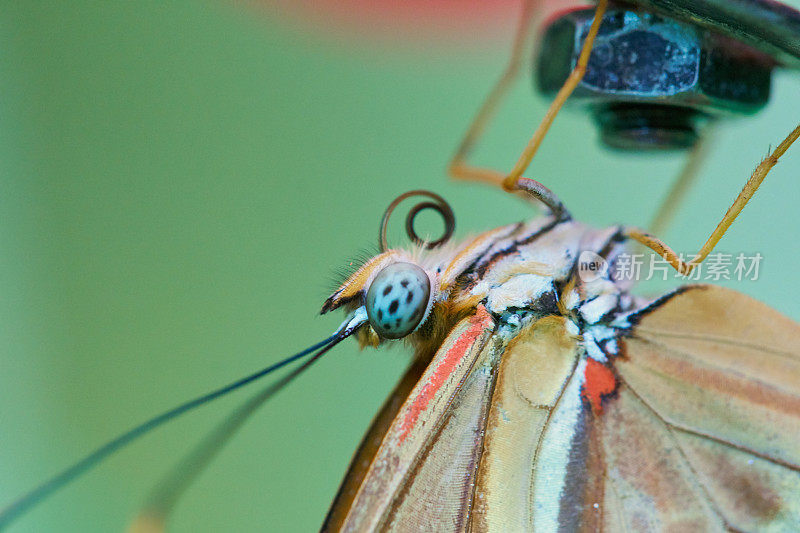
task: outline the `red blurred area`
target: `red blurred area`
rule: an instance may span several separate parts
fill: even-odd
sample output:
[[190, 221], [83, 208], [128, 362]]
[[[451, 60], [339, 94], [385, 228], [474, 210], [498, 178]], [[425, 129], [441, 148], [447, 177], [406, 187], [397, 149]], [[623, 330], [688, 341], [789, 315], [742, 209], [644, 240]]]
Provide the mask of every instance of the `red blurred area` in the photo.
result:
[[[516, 28], [523, 6], [522, 0], [250, 0], [249, 4], [268, 16], [275, 16], [324, 38], [329, 37], [347, 41], [368, 41], [372, 43], [414, 48], [431, 45], [442, 46], [480, 46], [492, 42], [509, 42]], [[564, 9], [581, 2], [574, 0], [541, 0], [536, 3], [539, 18], [546, 17], [555, 10]]]

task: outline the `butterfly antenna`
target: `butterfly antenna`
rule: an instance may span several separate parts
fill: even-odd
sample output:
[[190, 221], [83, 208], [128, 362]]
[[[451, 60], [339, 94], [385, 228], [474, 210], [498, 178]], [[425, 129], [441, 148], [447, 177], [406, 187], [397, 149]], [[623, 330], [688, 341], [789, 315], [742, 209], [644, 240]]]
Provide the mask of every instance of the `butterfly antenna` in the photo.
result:
[[254, 412], [275, 394], [281, 390], [307, 369], [323, 355], [341, 341], [345, 337], [338, 337], [320, 350], [311, 358], [275, 383], [271, 384], [245, 402], [220, 424], [215, 428], [161, 480], [151, 494], [142, 510], [130, 526], [129, 533], [147, 533], [164, 531], [166, 520], [185, 491], [214, 458]]
[[[343, 323], [333, 335], [309, 347], [304, 350], [234, 382], [181, 404], [150, 419], [109, 441], [27, 493], [0, 511], [0, 530], [4, 529], [17, 518], [67, 484], [89, 471], [115, 452], [167, 422], [251, 383], [291, 363], [303, 358], [316, 351], [321, 350], [312, 361], [331, 347], [350, 335], [366, 322], [366, 315], [362, 307], [350, 318]], [[289, 374], [290, 380], [294, 378]]]

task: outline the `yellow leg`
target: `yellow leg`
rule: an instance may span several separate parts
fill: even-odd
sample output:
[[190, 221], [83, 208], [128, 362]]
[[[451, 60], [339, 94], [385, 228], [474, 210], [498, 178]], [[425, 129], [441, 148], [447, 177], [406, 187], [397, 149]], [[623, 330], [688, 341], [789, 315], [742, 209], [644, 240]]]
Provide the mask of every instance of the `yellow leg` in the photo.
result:
[[[533, 6], [532, 0], [526, 0], [522, 17], [515, 37], [510, 60], [506, 69], [486, 99], [465, 135], [448, 167], [449, 174], [456, 179], [482, 182], [502, 187], [508, 191], [536, 192], [543, 188], [542, 184], [521, 178], [563, 104], [583, 77], [586, 69], [593, 44], [607, 6], [608, 0], [599, 0], [592, 24], [582, 47], [576, 66], [560, 90], [511, 173], [507, 175], [495, 170], [472, 166], [467, 161], [467, 157], [495, 112], [499, 103], [519, 70], [530, 31]], [[553, 203], [544, 202], [556, 213], [563, 211], [563, 207], [548, 189], [548, 194], [533, 196], [543, 201], [552, 197]]]
[[544, 117], [525, 148], [513, 169], [503, 181], [503, 188], [509, 191], [515, 190], [517, 180], [528, 167], [559, 111], [584, 76], [593, 45], [596, 36], [602, 21], [608, 2], [607, 0], [599, 0], [597, 6], [592, 24], [583, 45], [575, 67], [557, 94]]
[[571, 218], [570, 214], [557, 196], [548, 188], [539, 182], [528, 178], [520, 177], [516, 181], [512, 190], [524, 193], [538, 200], [547, 206], [555, 218], [562, 220], [567, 220]]
[[509, 62], [501, 76], [484, 101], [461, 142], [448, 166], [448, 172], [454, 179], [483, 182], [499, 186], [504, 178], [503, 174], [494, 170], [478, 168], [468, 164], [467, 159], [474, 146], [495, 114], [500, 103], [506, 95], [511, 84], [517, 76], [524, 59], [524, 55], [530, 35], [534, 8], [534, 0], [525, 0], [522, 13], [513, 43]]
[[665, 199], [660, 206], [649, 227], [652, 234], [663, 234], [673, 219], [678, 208], [698, 176], [700, 167], [706, 158], [714, 131], [714, 124], [709, 124], [691, 151], [678, 178], [672, 186]]
[[769, 155], [760, 162], [738, 196], [700, 250], [695, 258], [687, 262], [682, 261], [676, 253], [664, 242], [638, 228], [628, 228], [624, 231], [626, 236], [646, 246], [662, 257], [681, 274], [686, 275], [690, 273], [694, 267], [702, 262], [714, 248], [754, 194], [769, 172], [777, 163], [779, 159], [800, 136], [800, 125], [798, 125]]

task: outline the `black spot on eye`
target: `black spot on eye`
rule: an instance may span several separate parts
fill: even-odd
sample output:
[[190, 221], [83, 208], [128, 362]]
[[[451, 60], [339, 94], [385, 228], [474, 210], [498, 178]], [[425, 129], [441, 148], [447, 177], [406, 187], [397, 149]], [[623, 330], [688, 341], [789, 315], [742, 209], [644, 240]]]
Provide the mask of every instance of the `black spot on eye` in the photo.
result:
[[410, 291], [409, 291], [406, 298], [406, 303], [411, 303], [411, 302], [413, 299], [413, 293]]
[[378, 314], [377, 312], [378, 320], [382, 320], [383, 318], [383, 313], [382, 309], [378, 309]]
[[407, 279], [405, 279], [401, 281], [401, 285], [404, 289], [405, 288], [409, 285], [409, 280]]
[[397, 310], [399, 306], [399, 302], [396, 298], [395, 300], [393, 300], [389, 306], [388, 310], [390, 314], [394, 314]]
[[392, 290], [392, 285], [387, 285], [384, 289], [382, 293], [383, 296], [387, 296]]
[[399, 327], [401, 323], [401, 319], [397, 319], [396, 322], [396, 326]]
[[420, 309], [418, 308], [416, 309], [415, 309], [411, 316], [409, 318], [409, 322], [412, 323], [416, 320], [419, 315], [420, 311]]

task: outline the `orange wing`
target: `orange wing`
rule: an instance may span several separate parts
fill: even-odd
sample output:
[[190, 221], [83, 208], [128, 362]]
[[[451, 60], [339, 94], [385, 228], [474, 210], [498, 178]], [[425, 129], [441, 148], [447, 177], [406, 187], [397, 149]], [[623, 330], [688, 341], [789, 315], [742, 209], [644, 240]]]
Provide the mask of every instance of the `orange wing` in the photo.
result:
[[[690, 286], [639, 313], [630, 337], [623, 342], [623, 355], [614, 363], [620, 382], [619, 395], [607, 403], [603, 426], [605, 449], [612, 449], [616, 467], [606, 469], [609, 482], [622, 494], [639, 491], [648, 496], [653, 512], [643, 513], [642, 522], [656, 528], [671, 521], [665, 515], [684, 508], [680, 515], [738, 530], [793, 530], [800, 522], [800, 326], [766, 306], [738, 292], [711, 286]], [[685, 487], [678, 491], [671, 481], [680, 477]], [[622, 522], [635, 523], [636, 517], [628, 516]]]
[[[421, 514], [444, 498], [448, 505], [441, 506], [442, 514], [439, 519], [445, 521], [456, 520], [468, 510], [469, 501], [463, 497], [468, 493], [470, 463], [474, 462], [474, 442], [479, 439], [488, 389], [491, 385], [492, 367], [487, 361], [491, 351], [487, 342], [494, 331], [494, 321], [483, 308], [479, 307], [477, 313], [456, 325], [441, 346], [386, 430], [380, 445], [371, 455], [356, 456], [353, 468], [362, 470], [359, 487], [347, 486], [347, 479], [354, 475], [352, 469], [342, 488], [350, 493], [340, 492], [323, 529], [356, 531], [373, 530], [386, 527], [400, 517], [407, 517], [409, 503], [418, 507]], [[386, 417], [379, 417], [366, 438], [371, 439], [381, 432]], [[466, 451], [466, 455], [452, 455], [458, 449]], [[427, 460], [438, 455], [447, 461]], [[369, 460], [369, 466], [363, 464], [362, 460]], [[361, 447], [369, 446], [368, 439]]]
[[637, 531], [790, 530], [800, 522], [800, 357], [796, 344], [800, 339], [800, 326], [750, 298], [726, 289], [696, 286], [681, 290], [631, 317], [633, 325], [621, 341], [622, 353], [607, 367], [585, 356], [563, 317], [547, 316], [514, 333], [498, 328], [483, 308], [455, 327], [423, 373], [412, 370], [377, 419], [354, 462], [325, 526], [330, 530], [519, 531]]
[[[514, 516], [527, 506], [535, 456], [540, 444], [537, 434], [542, 434], [568, 383], [573, 382], [578, 360], [577, 342], [566, 331], [564, 317], [545, 317], [520, 334], [506, 335], [494, 331], [495, 323], [481, 306], [476, 314], [456, 325], [400, 408], [389, 407], [396, 399], [396, 393], [378, 417], [357, 454], [323, 529], [353, 531], [389, 530], [404, 531], [459, 531], [495, 523], [506, 530], [531, 519], [529, 512]], [[386, 415], [390, 411], [396, 416], [387, 430]], [[370, 445], [382, 434], [382, 443], [377, 450]]]

